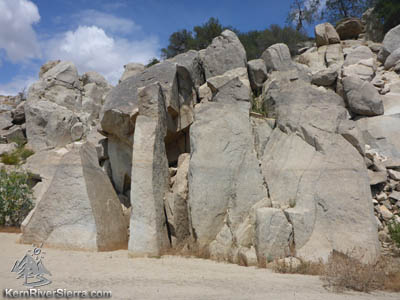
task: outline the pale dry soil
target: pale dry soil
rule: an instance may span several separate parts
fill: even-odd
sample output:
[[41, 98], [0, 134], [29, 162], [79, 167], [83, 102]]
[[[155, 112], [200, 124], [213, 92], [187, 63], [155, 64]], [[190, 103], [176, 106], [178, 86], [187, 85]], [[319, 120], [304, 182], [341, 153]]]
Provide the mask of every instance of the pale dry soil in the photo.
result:
[[[159, 258], [129, 258], [126, 250], [100, 253], [90, 252], [66, 251], [48, 248], [44, 248], [44, 265], [53, 275], [47, 277], [54, 281], [49, 285], [40, 289], [55, 289], [60, 288], [72, 290], [111, 290], [113, 294], [112, 299], [173, 299], [177, 300], [184, 299], [213, 299], [217, 300], [254, 299], [271, 300], [275, 299], [318, 300], [330, 300], [349, 299], [353, 300], [370, 299], [400, 299], [400, 293], [377, 293], [367, 294], [350, 292], [342, 294], [335, 294], [324, 289], [318, 277], [310, 276], [276, 274], [269, 270], [250, 267], [243, 267], [231, 264], [219, 263], [208, 260], [170, 256]], [[19, 234], [13, 233], [0, 233], [0, 285], [2, 298], [4, 288], [23, 289], [22, 279], [16, 281], [16, 273], [10, 272], [16, 260], [23, 257], [30, 246], [17, 243]]]

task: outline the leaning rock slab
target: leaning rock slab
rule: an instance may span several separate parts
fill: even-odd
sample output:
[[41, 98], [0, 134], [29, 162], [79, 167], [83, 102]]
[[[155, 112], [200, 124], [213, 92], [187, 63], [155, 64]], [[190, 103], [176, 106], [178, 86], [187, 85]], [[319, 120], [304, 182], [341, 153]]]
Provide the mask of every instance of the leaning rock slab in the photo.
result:
[[99, 166], [95, 147], [89, 143], [83, 144], [77, 143], [70, 146], [70, 150], [63, 155], [53, 177], [51, 184], [36, 205], [33, 212], [23, 221], [21, 241], [25, 243], [43, 243], [48, 246], [70, 249], [109, 251], [126, 247], [127, 239], [127, 225], [124, 220], [120, 203], [109, 179]]

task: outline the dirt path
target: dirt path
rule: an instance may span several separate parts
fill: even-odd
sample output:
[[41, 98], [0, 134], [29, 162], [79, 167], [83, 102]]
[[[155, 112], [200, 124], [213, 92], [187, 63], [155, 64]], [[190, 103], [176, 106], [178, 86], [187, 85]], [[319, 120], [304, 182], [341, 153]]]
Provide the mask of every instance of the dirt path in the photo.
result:
[[[367, 299], [400, 299], [400, 294], [388, 293], [361, 294], [357, 293], [336, 294], [326, 291], [317, 277], [308, 276], [276, 274], [264, 269], [249, 268], [199, 259], [175, 257], [164, 257], [160, 259], [127, 259], [127, 251], [95, 253], [88, 252], [64, 251], [53, 249], [45, 249], [44, 265], [52, 274], [51, 278], [53, 283], [42, 289], [97, 290], [111, 290], [113, 295], [112, 299], [138, 299], [142, 300], [153, 299], [169, 299], [180, 300], [194, 299], [217, 300], [252, 299], [269, 300], [280, 299], [289, 300], [293, 299], [300, 300], [325, 300], [348, 299], [356, 300]], [[15, 278], [16, 274], [10, 272], [16, 260], [23, 257], [30, 246], [16, 243], [19, 234], [11, 233], [0, 233], [0, 282], [1, 294], [5, 288], [12, 288], [18, 290], [23, 290], [22, 281]]]

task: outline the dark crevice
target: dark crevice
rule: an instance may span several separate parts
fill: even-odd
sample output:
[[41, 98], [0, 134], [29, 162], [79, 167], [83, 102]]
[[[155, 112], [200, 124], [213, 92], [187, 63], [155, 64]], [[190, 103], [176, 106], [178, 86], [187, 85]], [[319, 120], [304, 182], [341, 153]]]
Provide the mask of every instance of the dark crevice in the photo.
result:
[[172, 245], [172, 234], [170, 226], [168, 220], [168, 218], [165, 206], [164, 204], [164, 212], [165, 220], [168, 236], [169, 241], [170, 245], [171, 247]]

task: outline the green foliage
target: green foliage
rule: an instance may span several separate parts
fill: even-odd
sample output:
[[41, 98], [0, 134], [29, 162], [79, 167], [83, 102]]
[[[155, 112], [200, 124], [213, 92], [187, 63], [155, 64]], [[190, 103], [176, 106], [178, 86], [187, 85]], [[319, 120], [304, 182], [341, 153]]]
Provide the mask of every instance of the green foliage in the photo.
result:
[[233, 29], [230, 27], [223, 27], [220, 23], [218, 19], [214, 18], [210, 18], [207, 22], [200, 26], [196, 26], [193, 28], [193, 32], [185, 29], [172, 33], [169, 39], [169, 45], [165, 48], [161, 49], [162, 54], [160, 55], [165, 59], [170, 58], [182, 53], [186, 52], [189, 50], [198, 50], [206, 48], [211, 43], [213, 39], [221, 34], [223, 30], [228, 29]]
[[397, 246], [398, 247], [400, 247], [400, 224], [391, 223], [388, 227], [390, 236], [393, 241]]
[[200, 50], [205, 48], [210, 45], [213, 39], [221, 34], [224, 29], [229, 29], [235, 32], [238, 36], [246, 51], [248, 60], [259, 58], [264, 50], [275, 43], [284, 43], [288, 45], [293, 55], [296, 52], [298, 43], [308, 40], [307, 35], [301, 31], [296, 31], [293, 27], [287, 26], [282, 28], [277, 25], [271, 25], [269, 29], [258, 31], [256, 30], [242, 33], [230, 26], [225, 26], [221, 25], [218, 19], [210, 18], [208, 22], [200, 26], [195, 26], [192, 32], [185, 29], [171, 34], [168, 47], [162, 49], [162, 57], [165, 59], [170, 58], [190, 50]]
[[1, 162], [7, 165], [18, 165], [21, 163], [25, 162], [28, 157], [34, 154], [32, 150], [25, 148], [24, 144], [17, 141], [16, 140], [17, 145], [18, 145], [16, 149], [13, 151], [9, 153], [4, 153], [4, 154], [0, 156], [1, 160]]
[[389, 31], [392, 28], [400, 24], [400, 1], [398, 0], [378, 0], [375, 6], [374, 11], [383, 24], [383, 28], [385, 33]]
[[152, 66], [160, 62], [157, 58], [153, 57], [155, 58], [150, 59], [150, 60], [146, 66], [145, 67], [147, 68]]
[[20, 158], [16, 154], [14, 150], [13, 152], [9, 153], [4, 153], [1, 157], [2, 164], [3, 163], [7, 165], [18, 165], [20, 162]]
[[282, 43], [286, 44], [289, 48], [292, 55], [295, 55], [297, 51], [297, 44], [309, 40], [308, 36], [304, 33], [302, 31], [298, 31], [293, 28], [289, 26], [281, 27], [278, 25], [271, 25], [270, 27], [264, 30], [258, 31], [252, 31], [245, 33], [239, 33], [238, 36], [246, 50], [248, 60], [259, 58], [266, 48], [274, 44], [278, 43]]
[[260, 114], [264, 116], [265, 117], [267, 117], [267, 113], [263, 105], [263, 101], [262, 95], [260, 95], [257, 97], [256, 98], [254, 94], [252, 94], [251, 105], [252, 105], [251, 110], [252, 112]]
[[4, 169], [0, 169], [0, 226], [19, 226], [32, 208], [33, 208], [32, 195], [32, 191], [28, 184], [30, 176], [28, 173], [11, 171], [13, 172], [8, 172]]

